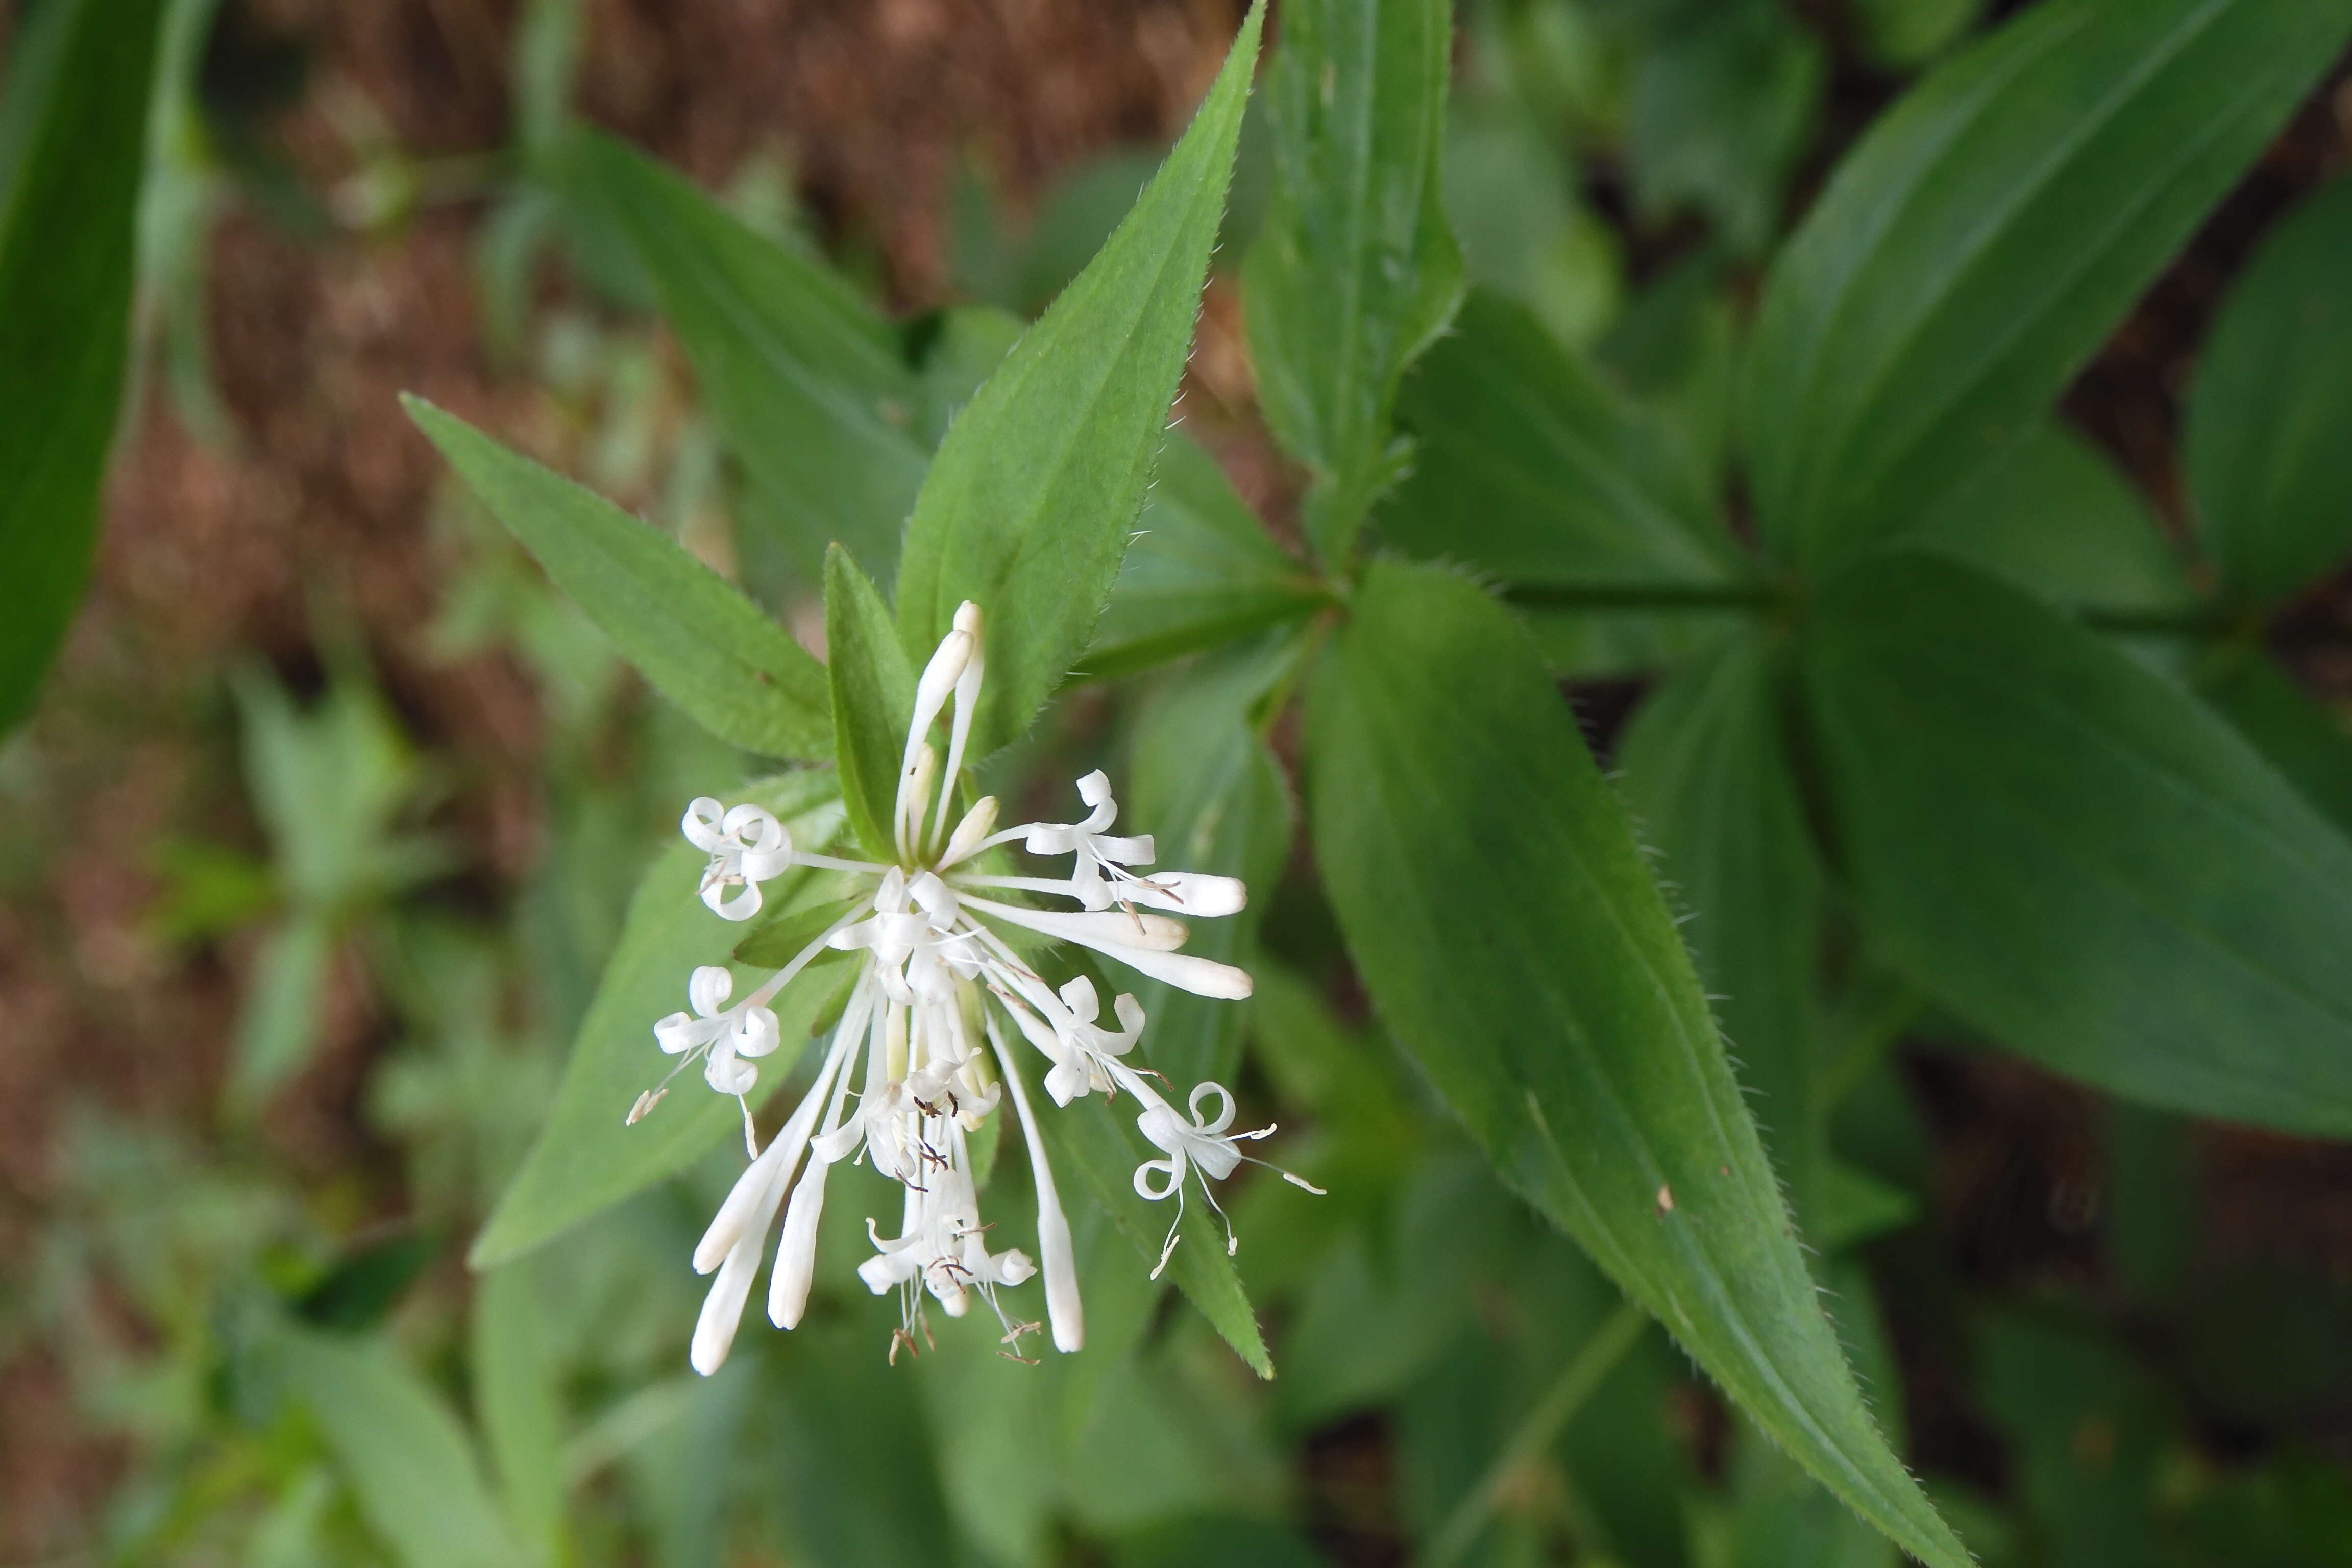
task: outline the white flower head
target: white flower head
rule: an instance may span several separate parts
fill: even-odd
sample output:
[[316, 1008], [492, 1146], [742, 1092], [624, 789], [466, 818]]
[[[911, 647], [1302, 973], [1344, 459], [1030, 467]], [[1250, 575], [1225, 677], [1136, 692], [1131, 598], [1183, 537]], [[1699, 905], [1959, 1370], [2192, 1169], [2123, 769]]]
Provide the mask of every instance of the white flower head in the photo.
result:
[[[1147, 1087], [1139, 1096], [1147, 1102], [1137, 1122], [1146, 1140], [1164, 1152], [1164, 1159], [1144, 1162], [1133, 1174], [1136, 1193], [1150, 1202], [1176, 1196], [1179, 1207], [1152, 1278], [1164, 1269], [1178, 1241], [1183, 1209], [1182, 1189], [1188, 1168], [1199, 1172], [1202, 1194], [1225, 1227], [1229, 1254], [1237, 1248], [1237, 1237], [1208, 1183], [1229, 1177], [1241, 1163], [1265, 1163], [1242, 1152], [1238, 1144], [1265, 1139], [1276, 1130], [1274, 1126], [1237, 1132], [1229, 1131], [1237, 1111], [1233, 1095], [1221, 1084], [1206, 1080], [1194, 1087], [1189, 1098], [1190, 1121]], [[1291, 1183], [1320, 1196], [1323, 1191], [1297, 1174], [1271, 1166]], [[1202, 1100], [1212, 1098], [1220, 1102], [1213, 1118], [1203, 1112]]]
[[[1147, 1021], [1134, 994], [1117, 994], [1108, 1027], [1094, 981], [1080, 974], [1055, 987], [1013, 949], [1008, 928], [1084, 946], [1133, 971], [1208, 997], [1244, 999], [1253, 987], [1244, 970], [1181, 952], [1191, 930], [1177, 915], [1209, 919], [1239, 911], [1247, 895], [1238, 879], [1185, 871], [1140, 873], [1155, 858], [1151, 835], [1112, 836], [1118, 810], [1108, 775], [1097, 771], [1076, 784], [1088, 815], [1074, 825], [1031, 823], [997, 832], [997, 802], [983, 797], [955, 816], [970, 734], [985, 676], [982, 616], [967, 602], [919, 677], [889, 831], [893, 858], [880, 864], [803, 850], [764, 808], [696, 799], [681, 824], [688, 839], [712, 856], [700, 887], [704, 902], [727, 920], [747, 920], [762, 906], [761, 885], [799, 867], [843, 875], [859, 889], [846, 911], [782, 968], [730, 1007], [733, 976], [723, 966], [697, 969], [688, 988], [692, 1007], [656, 1026], [661, 1048], [689, 1062], [701, 1057], [713, 1089], [742, 1098], [781, 1036], [772, 1001], [827, 949], [860, 955], [849, 998], [804, 1098], [763, 1151], [743, 1110], [751, 1161], [694, 1253], [695, 1268], [715, 1279], [694, 1338], [692, 1363], [707, 1374], [727, 1356], [778, 1213], [783, 1217], [768, 1310], [779, 1327], [795, 1327], [806, 1308], [828, 1171], [838, 1163], [866, 1161], [904, 1189], [899, 1235], [885, 1239], [869, 1221], [875, 1253], [857, 1272], [876, 1294], [898, 1293], [902, 1315], [890, 1354], [928, 1343], [925, 1301], [960, 1318], [976, 1298], [995, 1312], [1014, 1359], [1025, 1336], [1048, 1325], [1057, 1350], [1077, 1351], [1085, 1337], [1071, 1237], [1012, 1037], [1026, 1039], [1045, 1060], [1045, 1089], [1057, 1106], [1092, 1092], [1135, 1095], [1145, 1134], [1165, 1155], [1138, 1169], [1135, 1188], [1149, 1199], [1181, 1198], [1187, 1173], [1221, 1181], [1245, 1159], [1236, 1145], [1274, 1130], [1233, 1133], [1234, 1096], [1215, 1082], [1194, 1087], [1183, 1120], [1130, 1062]], [[996, 1239], [981, 1215], [967, 1141], [1009, 1101], [1022, 1129], [1038, 1200], [1036, 1257]], [[982, 869], [990, 851], [1017, 843], [1031, 855], [1072, 857], [1066, 877], [1009, 875]], [[999, 1296], [1043, 1275], [1046, 1323], [1022, 1321]], [[633, 1122], [667, 1090], [639, 1097]]]
[[703, 902], [725, 919], [740, 921], [758, 914], [763, 901], [760, 884], [782, 875], [793, 863], [791, 835], [767, 809], [748, 804], [728, 808], [715, 798], [706, 796], [691, 801], [682, 820], [682, 831], [690, 843], [712, 856], [700, 884]]
[[752, 1088], [758, 1070], [739, 1058], [761, 1058], [774, 1051], [781, 1041], [780, 1025], [773, 1011], [755, 998], [731, 1008], [727, 1005], [734, 984], [732, 973], [723, 966], [701, 966], [696, 969], [689, 980], [688, 999], [694, 1013], [674, 1012], [654, 1026], [657, 1043], [666, 1054], [705, 1057], [705, 1079], [719, 1092], [740, 1097]]
[[1144, 1010], [1133, 994], [1121, 993], [1114, 1001], [1114, 1013], [1121, 1027], [1113, 1031], [1098, 1025], [1099, 1003], [1092, 980], [1082, 974], [1065, 984], [1057, 997], [1063, 1010], [1053, 1018], [1060, 1058], [1046, 1078], [1046, 1089], [1058, 1106], [1093, 1091], [1114, 1096], [1118, 1086], [1111, 1073], [1114, 1061], [1129, 1055], [1139, 1041], [1146, 1020]]

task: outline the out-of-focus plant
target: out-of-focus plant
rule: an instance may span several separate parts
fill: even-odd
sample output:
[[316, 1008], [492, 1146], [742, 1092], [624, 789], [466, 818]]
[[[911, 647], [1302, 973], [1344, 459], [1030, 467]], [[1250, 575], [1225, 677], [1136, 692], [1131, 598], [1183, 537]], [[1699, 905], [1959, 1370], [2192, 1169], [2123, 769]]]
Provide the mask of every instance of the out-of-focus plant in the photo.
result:
[[150, 87], [164, 7], [162, 0], [75, 0], [42, 6], [26, 19], [10, 51], [0, 123], [0, 363], [7, 366], [0, 420], [0, 579], [8, 583], [8, 613], [0, 618], [0, 731], [20, 721], [82, 595], [94, 550], [98, 506], [125, 374], [136, 257], [135, 217], [146, 148]]
[[447, 849], [427, 835], [400, 826], [415, 803], [422, 782], [412, 749], [371, 683], [358, 670], [341, 671], [320, 700], [306, 710], [269, 674], [248, 668], [234, 683], [245, 731], [245, 759], [251, 796], [269, 838], [281, 916], [266, 939], [256, 979], [241, 1024], [227, 1091], [231, 1106], [248, 1116], [304, 1064], [317, 1039], [323, 990], [341, 945], [361, 918], [447, 868]]
[[[433, 647], [519, 649], [549, 709], [545, 851], [505, 922], [389, 903], [429, 863], [400, 827], [416, 777], [363, 687], [341, 679], [307, 717], [271, 683], [246, 690], [253, 786], [278, 870], [191, 851], [177, 907], [188, 931], [247, 919], [280, 886], [292, 931], [369, 922], [368, 966], [397, 1041], [368, 1087], [370, 1125], [403, 1151], [412, 1220], [334, 1247], [353, 1216], [270, 1198], [142, 1308], [174, 1323], [170, 1354], [85, 1383], [172, 1452], [118, 1532], [132, 1560], [233, 1549], [264, 1562], [650, 1562], [1313, 1563], [1362, 1528], [1421, 1563], [1739, 1568], [1784, 1563], [2334, 1563], [2351, 1542], [2338, 1468], [2304, 1450], [2314, 1415], [2352, 1389], [2342, 1293], [2281, 1266], [2193, 1270], [2188, 1112], [2323, 1137], [2347, 1131], [2352, 738], [2273, 658], [2270, 625], [2347, 551], [2346, 186], [2324, 186], [2279, 225], [2230, 294], [2189, 395], [2186, 541], [2054, 407], [2058, 395], [2352, 36], [2343, 0], [2042, 0], [1971, 39], [1978, 5], [1625, 0], [1496, 0], [1455, 21], [1442, 0], [1286, 3], [1256, 106], [1271, 189], [1243, 222], [1223, 212], [1258, 22], [1158, 174], [1112, 159], [1045, 200], [1026, 233], [967, 187], [956, 260], [969, 303], [897, 322], [767, 203], [720, 202], [569, 114], [580, 13], [544, 0], [519, 29], [520, 133], [483, 257], [498, 330], [553, 395], [562, 464], [637, 505], [652, 527], [424, 403], [411, 413], [558, 588], [449, 501], [464, 569]], [[1926, 1139], [1889, 1059], [1906, 1030], [2018, 1053], [2105, 1092], [2108, 1285], [1969, 1300], [1927, 1232]], [[1163, 430], [1213, 238], [1224, 231], [1266, 427], [1296, 481], [1269, 530], [1192, 429]], [[1906, 1470], [1907, 1402], [1881, 1288], [2007, 1451], [2005, 1489]], [[1938, 62], [1864, 132], [1783, 241], [1837, 44], [1881, 72]], [[951, 826], [1055, 815], [1033, 778], [1118, 776], [1118, 820], [1032, 825], [976, 857]], [[1603, 776], [1559, 683], [1643, 681]], [[96, 1185], [53, 1281], [141, 1262]], [[1154, 1198], [1262, 1151], [1328, 1196], [1243, 1174], [1170, 1227]], [[1180, 930], [1168, 899], [1226, 887], [1160, 874], [1144, 858], [1247, 884], [1247, 909]], [[594, 297], [530, 325], [536, 265], [551, 237]], [[657, 1030], [728, 1093], [658, 1093]], [[436, 1235], [484, 1217], [470, 1284], [434, 1268]], [[701, 399], [687, 406], [636, 313], [657, 306]], [[1044, 879], [1014, 849], [1078, 853], [1078, 875]], [[749, 1299], [793, 1331], [744, 1333], [718, 1363]], [[643, 851], [689, 799], [689, 842]]]

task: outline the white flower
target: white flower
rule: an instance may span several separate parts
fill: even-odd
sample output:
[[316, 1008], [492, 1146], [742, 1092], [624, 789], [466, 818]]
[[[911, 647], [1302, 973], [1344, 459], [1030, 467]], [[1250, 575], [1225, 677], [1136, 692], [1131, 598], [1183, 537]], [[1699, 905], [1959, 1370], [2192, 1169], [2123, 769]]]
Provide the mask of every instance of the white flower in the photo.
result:
[[1110, 837], [1103, 832], [1115, 822], [1118, 811], [1107, 774], [1098, 770], [1077, 781], [1076, 789], [1090, 813], [1082, 822], [1073, 825], [1032, 824], [1022, 830], [1028, 853], [1042, 856], [1073, 855], [1074, 862], [1070, 883], [1074, 895], [1090, 910], [1107, 910], [1114, 901], [1109, 879], [1133, 879], [1126, 866], [1151, 864], [1156, 851], [1152, 836]]
[[1060, 1057], [1045, 1081], [1046, 1091], [1059, 1106], [1095, 1090], [1111, 1096], [1117, 1089], [1111, 1072], [1114, 1061], [1129, 1054], [1139, 1040], [1147, 1017], [1134, 995], [1121, 993], [1115, 1000], [1114, 1012], [1121, 1026], [1117, 1032], [1098, 1026], [1099, 1002], [1092, 981], [1081, 974], [1066, 983], [1058, 995], [1059, 1009], [1052, 1012], [1053, 1031]]
[[[982, 797], [950, 826], [985, 668], [981, 612], [967, 603], [919, 678], [890, 828], [894, 860], [880, 864], [796, 850], [786, 829], [761, 808], [696, 800], [682, 825], [688, 838], [712, 855], [701, 894], [720, 916], [743, 920], [760, 908], [760, 884], [797, 865], [845, 874], [862, 888], [848, 910], [735, 1007], [728, 969], [698, 969], [689, 989], [695, 1015], [675, 1014], [656, 1027], [663, 1049], [688, 1060], [707, 1052], [706, 1077], [716, 1089], [741, 1097], [757, 1077], [744, 1059], [774, 1050], [780, 1033], [770, 1002], [827, 948], [864, 955], [845, 1009], [807, 1094], [763, 1152], [744, 1112], [752, 1159], [693, 1255], [698, 1271], [717, 1274], [695, 1333], [691, 1363], [707, 1374], [726, 1358], [778, 1211], [784, 1216], [768, 1310], [779, 1327], [795, 1327], [806, 1309], [828, 1172], [840, 1162], [866, 1160], [905, 1189], [899, 1235], [887, 1239], [868, 1222], [876, 1253], [857, 1272], [875, 1293], [898, 1293], [902, 1318], [891, 1350], [919, 1348], [925, 1299], [961, 1317], [976, 1297], [998, 1315], [1010, 1355], [1042, 1324], [1016, 1319], [998, 1295], [1042, 1273], [1053, 1342], [1065, 1352], [1081, 1348], [1085, 1333], [1069, 1230], [1004, 1018], [1046, 1058], [1045, 1089], [1057, 1105], [1093, 1092], [1136, 1095], [1145, 1133], [1166, 1155], [1138, 1169], [1135, 1187], [1148, 1198], [1178, 1197], [1192, 1169], [1206, 1182], [1229, 1176], [1244, 1158], [1235, 1144], [1272, 1131], [1233, 1133], [1234, 1097], [1213, 1082], [1193, 1089], [1188, 1124], [1129, 1062], [1147, 1021], [1133, 994], [1118, 994], [1107, 1028], [1095, 983], [1082, 975], [1054, 988], [1005, 940], [1006, 927], [1085, 946], [1140, 973], [1213, 998], [1248, 997], [1250, 976], [1231, 965], [1181, 953], [1190, 928], [1171, 913], [1210, 918], [1239, 910], [1247, 895], [1237, 879], [1184, 872], [1138, 875], [1154, 858], [1151, 836], [1109, 836], [1118, 808], [1103, 773], [1077, 781], [1089, 815], [1076, 825], [1032, 824], [996, 832], [997, 803]], [[1038, 1200], [1036, 1258], [1012, 1246], [992, 1251], [972, 1178], [968, 1141], [1009, 1099], [1023, 1131]], [[1018, 841], [1030, 854], [1072, 857], [1065, 878], [991, 874], [979, 868], [986, 851]], [[998, 892], [1062, 898], [1078, 908], [1041, 908], [989, 896]], [[949, 733], [943, 763], [932, 735], [943, 719]], [[633, 1122], [661, 1097], [659, 1089], [639, 1098]]]
[[[1073, 873], [1066, 879], [1007, 877], [974, 877], [972, 884], [1060, 893], [1075, 898], [1090, 912], [1133, 905], [1209, 917], [1235, 913], [1245, 905], [1246, 887], [1237, 879], [1191, 872], [1167, 872], [1140, 878], [1127, 868], [1151, 864], [1156, 853], [1153, 835], [1114, 837], [1103, 832], [1116, 821], [1118, 807], [1108, 775], [1099, 770], [1076, 782], [1082, 801], [1091, 809], [1079, 824], [1030, 824], [975, 840], [963, 855], [1018, 838], [1029, 853], [1042, 856], [1072, 855]], [[948, 863], [962, 858], [951, 845]]]
[[[700, 884], [703, 901], [715, 912], [730, 921], [745, 921], [757, 914], [763, 901], [760, 883], [779, 876], [793, 864], [791, 836], [770, 812], [751, 804], [728, 808], [708, 795], [690, 802], [681, 825], [686, 838], [712, 856]], [[729, 889], [740, 889], [730, 898]]]
[[[1244, 1154], [1238, 1146], [1241, 1142], [1262, 1140], [1276, 1131], [1275, 1126], [1240, 1132], [1228, 1132], [1235, 1116], [1235, 1103], [1230, 1090], [1213, 1081], [1197, 1084], [1189, 1097], [1190, 1121], [1180, 1119], [1175, 1110], [1143, 1084], [1136, 1090], [1146, 1105], [1137, 1122], [1146, 1140], [1163, 1151], [1167, 1158], [1143, 1163], [1133, 1175], [1137, 1194], [1151, 1202], [1177, 1196], [1178, 1211], [1152, 1278], [1163, 1270], [1178, 1240], [1182, 1211], [1182, 1187], [1188, 1166], [1200, 1172], [1202, 1194], [1225, 1225], [1228, 1253], [1235, 1250], [1238, 1241], [1207, 1183], [1229, 1177], [1241, 1163], [1266, 1163]], [[1320, 1195], [1323, 1191], [1288, 1170], [1270, 1166], [1296, 1185]], [[1213, 1119], [1203, 1115], [1201, 1101], [1213, 1096], [1221, 1105]]]
[[733, 987], [733, 974], [722, 965], [697, 967], [689, 981], [688, 996], [695, 1016], [684, 1012], [673, 1013], [655, 1025], [656, 1038], [665, 1053], [688, 1058], [707, 1051], [706, 1079], [719, 1092], [741, 1097], [756, 1082], [757, 1069], [738, 1058], [762, 1058], [776, 1049], [781, 1038], [778, 1017], [757, 995], [734, 1007], [726, 1007]]

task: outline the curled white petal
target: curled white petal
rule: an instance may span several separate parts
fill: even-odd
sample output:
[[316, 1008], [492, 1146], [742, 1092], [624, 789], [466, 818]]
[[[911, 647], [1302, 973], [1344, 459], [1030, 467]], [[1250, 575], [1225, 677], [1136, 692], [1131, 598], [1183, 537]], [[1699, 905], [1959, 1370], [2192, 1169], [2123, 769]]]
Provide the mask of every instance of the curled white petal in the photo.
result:
[[730, 921], [746, 921], [760, 910], [763, 898], [760, 884], [782, 874], [794, 863], [790, 832], [764, 807], [746, 803], [728, 809], [713, 797], [704, 796], [692, 801], [680, 823], [688, 840], [712, 856], [702, 879], [699, 896], [713, 911]]
[[724, 839], [722, 825], [725, 810], [724, 805], [714, 797], [701, 796], [690, 802], [681, 821], [681, 832], [695, 847], [707, 852], [719, 853], [724, 848]]
[[733, 978], [731, 972], [724, 966], [706, 965], [696, 968], [689, 979], [689, 1003], [697, 1013], [706, 1017], [714, 1017], [721, 1013], [732, 993]]

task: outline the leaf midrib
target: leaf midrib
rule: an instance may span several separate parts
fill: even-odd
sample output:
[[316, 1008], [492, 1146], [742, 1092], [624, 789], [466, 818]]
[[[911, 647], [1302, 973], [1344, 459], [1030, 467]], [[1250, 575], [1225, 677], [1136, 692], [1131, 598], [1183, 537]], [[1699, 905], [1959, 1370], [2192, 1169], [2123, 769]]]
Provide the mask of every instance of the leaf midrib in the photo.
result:
[[[1861, 379], [1859, 392], [1849, 399], [1831, 440], [1815, 448], [1825, 455], [1808, 478], [1805, 502], [1794, 510], [1799, 517], [1818, 510], [1825, 489], [1843, 477], [1839, 457], [1848, 449], [1856, 423], [1880, 404], [1887, 383], [1927, 323], [1972, 275], [1975, 266], [2018, 213], [2035, 203], [2082, 146], [2104, 132], [2135, 99], [2147, 79], [2164, 69], [2200, 34], [2236, 4], [2236, 0], [2211, 0], [2176, 26], [2161, 46], [2147, 52], [2093, 111], [2053, 144], [1984, 216], [1964, 243], [1951, 247], [1932, 282], [1917, 291], [1906, 330], [1885, 337], [1886, 347]], [[2074, 27], [2052, 25], [2035, 50], [2020, 49], [2011, 69], [1987, 78], [1964, 117], [1955, 116], [1949, 133], [1937, 140], [1934, 158], [1922, 161], [1885, 221], [1874, 227], [1870, 245], [1855, 247], [1856, 262], [1845, 273], [1838, 309], [1815, 337], [1823, 345], [1843, 339], [1856, 295], [1852, 286], [1901, 216], [1907, 216], [1932, 177], [1945, 168], [1956, 142], [1983, 121], [1999, 92], [2042, 61], [2061, 44], [2077, 36], [2096, 18], [2086, 5]], [[1808, 394], [1817, 392], [1829, 363], [1826, 354], [1816, 355]]]
[[[1799, 1415], [1809, 1436], [1843, 1468], [1858, 1494], [1875, 1500], [1890, 1520], [1906, 1521], [1917, 1528], [1909, 1496], [1890, 1497], [1875, 1478], [1863, 1468], [1822, 1423], [1810, 1400], [1799, 1396], [1779, 1370], [1776, 1357], [1765, 1352], [1745, 1311], [1731, 1299], [1722, 1272], [1698, 1240], [1696, 1226], [1685, 1226], [1670, 1234], [1694, 1276], [1710, 1294], [1735, 1342], [1746, 1352], [1747, 1369], [1784, 1397], [1778, 1408]], [[1686, 1079], [1698, 1086], [1717, 1152], [1738, 1159], [1738, 1152], [1724, 1124], [1723, 1111], [1711, 1089], [1684, 1009], [1675, 1005], [1675, 989], [1659, 971], [1647, 944], [1637, 940], [1613, 900], [1602, 900], [1606, 917], [1641, 964], [1643, 977], [1676, 1023], [1673, 1037], [1683, 1059]], [[1664, 1179], [1664, 1170], [1645, 1136], [1641, 1135], [1624, 1108], [1612, 1076], [1598, 1070], [1598, 1058], [1572, 1009], [1564, 1009], [1565, 1036], [1591, 1080], [1600, 1085], [1607, 1116], [1646, 1168], [1644, 1185], [1650, 1177]], [[1675, 1300], [1676, 1293], [1635, 1263], [1618, 1238], [1617, 1228], [1601, 1218], [1570, 1175], [1569, 1185], [1599, 1236], [1604, 1237], [1628, 1276], [1645, 1282], [1659, 1300]], [[1412, 747], [1400, 747], [1390, 760], [1421, 784], [1423, 796], [1443, 799], [1443, 793], [1427, 788], [1428, 773]], [[1530, 1089], [1529, 1104], [1561, 1174], [1570, 1174]], [[1378, 769], [1370, 769], [1359, 785], [1385, 804], [1390, 795]], [[1570, 837], [1556, 837], [1564, 858], [1580, 872], [1586, 870], [1586, 860]], [[1550, 968], [1545, 953], [1528, 951], [1529, 973], [1543, 973]], [[1425, 896], [1418, 902], [1399, 900], [1399, 908], [1410, 909], [1432, 907]], [[1786, 1226], [1788, 1218], [1784, 1205], [1778, 1215], [1758, 1216]], [[1408, 874], [1418, 880], [1412, 858], [1399, 857]], [[1395, 828], [1402, 835], [1411, 825], [1400, 820]], [[1515, 935], [1526, 922], [1510, 922]], [[1386, 704], [1393, 721], [1395, 704]], [[1710, 1016], [1707, 1026], [1712, 1039], [1714, 1026]], [[1391, 723], [1392, 732], [1405, 732]]]

